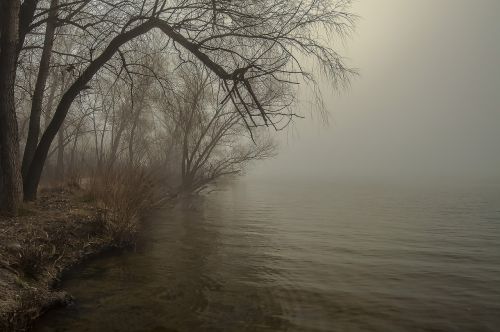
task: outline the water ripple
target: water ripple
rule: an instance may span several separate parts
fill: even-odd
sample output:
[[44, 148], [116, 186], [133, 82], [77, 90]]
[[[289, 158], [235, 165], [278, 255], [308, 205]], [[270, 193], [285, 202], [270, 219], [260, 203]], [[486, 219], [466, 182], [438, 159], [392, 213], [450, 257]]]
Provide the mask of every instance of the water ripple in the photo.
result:
[[240, 184], [228, 186], [207, 197], [157, 213], [135, 252], [104, 257], [73, 273], [63, 285], [78, 299], [73, 307], [51, 313], [42, 319], [36, 330], [41, 331], [428, 331], [497, 331], [500, 327], [500, 200], [500, 191], [405, 190], [387, 187], [311, 185]]

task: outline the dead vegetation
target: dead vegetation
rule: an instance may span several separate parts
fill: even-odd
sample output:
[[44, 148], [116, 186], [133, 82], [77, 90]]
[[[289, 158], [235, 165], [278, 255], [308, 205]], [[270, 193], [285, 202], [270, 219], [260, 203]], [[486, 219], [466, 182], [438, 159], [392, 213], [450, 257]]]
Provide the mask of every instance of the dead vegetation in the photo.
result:
[[68, 299], [67, 295], [62, 292], [54, 292], [51, 287], [57, 282], [58, 278], [65, 269], [91, 254], [97, 252], [108, 243], [95, 232], [97, 210], [93, 205], [79, 201], [80, 192], [58, 189], [43, 191], [39, 202], [23, 206], [23, 215], [16, 218], [0, 218], [0, 330], [5, 331], [14, 331], [26, 329], [30, 322], [44, 312], [47, 308], [59, 303], [63, 305]]
[[98, 208], [97, 222], [101, 224], [101, 228], [106, 235], [118, 246], [128, 245], [134, 242], [140, 224], [139, 221], [141, 217], [147, 210], [153, 206], [158, 197], [158, 186], [151, 175], [142, 170], [125, 167], [104, 171], [97, 174], [91, 180], [88, 191], [89, 197], [95, 203]]
[[154, 187], [152, 178], [144, 173], [127, 169], [114, 170], [94, 176], [89, 182], [85, 189], [78, 188], [74, 183], [70, 186], [50, 188], [42, 191], [40, 200], [23, 206], [21, 216], [14, 218], [0, 217], [0, 331], [22, 331], [27, 329], [32, 321], [38, 317], [49, 308], [66, 304], [72, 299], [65, 292], [55, 291], [54, 287], [64, 271], [85, 259], [108, 249], [127, 246], [133, 244], [140, 225], [141, 216], [147, 211], [154, 199]]

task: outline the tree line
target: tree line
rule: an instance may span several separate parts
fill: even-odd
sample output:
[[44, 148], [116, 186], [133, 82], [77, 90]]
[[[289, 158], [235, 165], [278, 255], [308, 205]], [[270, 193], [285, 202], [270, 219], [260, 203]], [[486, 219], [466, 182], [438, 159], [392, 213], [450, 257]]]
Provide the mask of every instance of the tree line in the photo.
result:
[[120, 164], [158, 169], [169, 175], [180, 190], [196, 191], [222, 176], [237, 173], [251, 160], [267, 158], [275, 153], [275, 146], [266, 129], [281, 130], [299, 115], [293, 107], [299, 85], [306, 83], [315, 84], [315, 76], [303, 63], [312, 59], [334, 84], [345, 83], [353, 73], [333, 47], [335, 38], [347, 35], [353, 28], [355, 16], [349, 12], [351, 0], [23, 0], [2, 0], [0, 7], [0, 202], [3, 213], [15, 215], [22, 201], [35, 201], [42, 174], [75, 176], [91, 169], [112, 169]]

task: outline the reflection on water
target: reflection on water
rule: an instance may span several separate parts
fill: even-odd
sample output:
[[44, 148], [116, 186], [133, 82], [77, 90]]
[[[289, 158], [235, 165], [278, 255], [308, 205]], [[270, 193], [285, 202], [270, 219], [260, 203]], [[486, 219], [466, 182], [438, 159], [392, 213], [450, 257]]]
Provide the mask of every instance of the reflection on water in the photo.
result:
[[236, 183], [209, 195], [157, 213], [152, 219], [135, 252], [105, 256], [70, 274], [62, 286], [77, 298], [75, 304], [68, 308], [52, 311], [40, 320], [35, 331], [499, 331], [500, 324], [500, 191], [494, 188], [467, 190], [408, 190], [368, 186]]

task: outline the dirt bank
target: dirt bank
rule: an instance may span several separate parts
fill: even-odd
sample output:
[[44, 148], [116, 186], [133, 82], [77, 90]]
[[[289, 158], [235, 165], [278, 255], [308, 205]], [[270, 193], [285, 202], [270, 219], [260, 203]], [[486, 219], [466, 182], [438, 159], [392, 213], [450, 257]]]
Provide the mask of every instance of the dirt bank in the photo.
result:
[[97, 208], [83, 191], [77, 190], [43, 190], [38, 201], [27, 205], [23, 208], [19, 217], [14, 218], [0, 217], [0, 331], [24, 331], [28, 329], [31, 322], [51, 307], [68, 304], [72, 298], [64, 292], [55, 290], [54, 287], [64, 271], [90, 257], [115, 246], [115, 241], [106, 231], [103, 211]]

